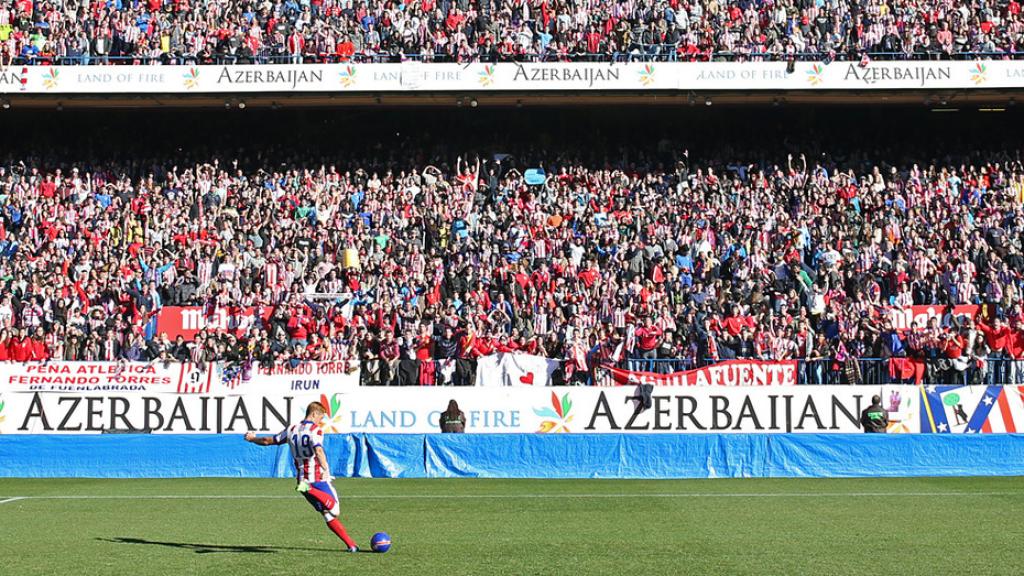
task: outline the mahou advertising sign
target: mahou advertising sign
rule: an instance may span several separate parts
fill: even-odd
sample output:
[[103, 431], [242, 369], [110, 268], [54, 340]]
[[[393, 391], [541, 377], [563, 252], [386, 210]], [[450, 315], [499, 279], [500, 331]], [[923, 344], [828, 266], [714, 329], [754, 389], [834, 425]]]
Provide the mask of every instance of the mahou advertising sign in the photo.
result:
[[[932, 318], [937, 318], [941, 322], [949, 307], [938, 305], [916, 305], [903, 307], [891, 307], [886, 310], [887, 317], [892, 323], [894, 330], [909, 330], [916, 324], [918, 329], [927, 327], [928, 323]], [[981, 311], [981, 305], [957, 305], [952, 307], [952, 314], [957, 317], [970, 317], [973, 321]]]
[[180, 336], [187, 340], [192, 340], [199, 333], [206, 330], [227, 331], [237, 335], [252, 326], [258, 325], [269, 318], [273, 311], [273, 307], [226, 307], [166, 306], [161, 309], [157, 318], [157, 334], [166, 333], [169, 338], [173, 340]]

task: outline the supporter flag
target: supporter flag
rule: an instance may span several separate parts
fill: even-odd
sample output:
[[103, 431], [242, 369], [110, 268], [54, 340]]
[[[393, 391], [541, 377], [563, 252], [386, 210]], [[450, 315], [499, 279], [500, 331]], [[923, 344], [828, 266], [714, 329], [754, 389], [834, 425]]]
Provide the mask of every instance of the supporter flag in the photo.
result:
[[518, 353], [500, 353], [480, 358], [478, 361], [476, 385], [485, 387], [508, 386], [533, 386], [540, 387], [549, 386], [552, 374], [558, 367], [559, 361], [542, 357]]
[[988, 408], [988, 416], [981, 424], [981, 433], [1017, 433], [1017, 422], [1024, 424], [1024, 387], [1010, 386], [1000, 386], [998, 395], [993, 401], [987, 396], [981, 400]]
[[1017, 433], [1018, 422], [1024, 423], [1024, 386], [929, 386], [921, 387], [925, 408], [920, 415], [922, 432], [947, 433]]
[[232, 391], [242, 384], [246, 383], [252, 379], [252, 364], [249, 360], [240, 364], [232, 363], [218, 363], [219, 379], [219, 385]]
[[455, 359], [451, 358], [447, 359], [440, 359], [436, 361], [436, 377], [439, 384], [452, 384], [457, 364]]
[[213, 369], [209, 366], [205, 366], [192, 363], [181, 363], [177, 386], [177, 393], [182, 394], [208, 394], [211, 390], [212, 375]]
[[582, 342], [577, 341], [572, 344], [570, 351], [570, 359], [576, 370], [583, 371], [588, 371], [587, 355], [587, 351]]
[[890, 377], [895, 380], [904, 381], [914, 380], [912, 381], [919, 385], [925, 374], [925, 365], [923, 360], [917, 358], [897, 357], [891, 357], [889, 360], [889, 369]]
[[477, 363], [476, 378], [475, 385], [479, 387], [494, 387], [503, 385], [502, 380], [499, 376], [499, 364], [502, 354], [492, 354], [478, 358]]
[[525, 183], [532, 186], [543, 185], [547, 179], [546, 173], [543, 168], [530, 168], [525, 171], [523, 175]]

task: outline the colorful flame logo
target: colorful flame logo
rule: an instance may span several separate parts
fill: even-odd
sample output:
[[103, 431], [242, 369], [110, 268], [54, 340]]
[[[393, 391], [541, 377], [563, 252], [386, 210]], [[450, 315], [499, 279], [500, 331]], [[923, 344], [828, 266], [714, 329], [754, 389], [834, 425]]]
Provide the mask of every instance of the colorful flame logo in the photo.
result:
[[343, 87], [348, 88], [355, 84], [356, 80], [356, 68], [350, 65], [345, 67], [340, 73], [340, 80]]
[[327, 417], [321, 422], [321, 426], [325, 433], [338, 433], [341, 429], [341, 414], [340, 416], [341, 401], [339, 393], [334, 393], [328, 401], [326, 395], [321, 394], [320, 399], [320, 403], [328, 410]]
[[183, 76], [185, 89], [191, 89], [196, 88], [198, 85], [199, 70], [195, 67], [191, 67]]
[[819, 86], [823, 81], [823, 77], [824, 67], [820, 64], [814, 64], [807, 72], [807, 81], [812, 86]]
[[485, 65], [479, 75], [478, 80], [482, 87], [487, 87], [491, 86], [494, 82], [493, 75], [496, 67], [493, 65]]
[[987, 67], [982, 62], [978, 62], [970, 69], [971, 77], [971, 81], [976, 85], [981, 85], [987, 81]]
[[52, 67], [43, 76], [43, 82], [46, 89], [52, 89], [57, 87], [59, 79], [59, 71]]
[[654, 67], [650, 64], [646, 64], [643, 68], [639, 73], [640, 78], [639, 79], [641, 84], [646, 87], [651, 85], [655, 81], [654, 75], [655, 71]]
[[542, 433], [566, 433], [570, 432], [568, 425], [572, 422], [573, 417], [570, 413], [572, 408], [572, 404], [568, 393], [564, 394], [560, 400], [556, 393], [552, 392], [551, 397], [551, 407], [546, 406], [540, 409], [533, 409], [536, 415], [547, 419], [542, 421], [537, 432]]

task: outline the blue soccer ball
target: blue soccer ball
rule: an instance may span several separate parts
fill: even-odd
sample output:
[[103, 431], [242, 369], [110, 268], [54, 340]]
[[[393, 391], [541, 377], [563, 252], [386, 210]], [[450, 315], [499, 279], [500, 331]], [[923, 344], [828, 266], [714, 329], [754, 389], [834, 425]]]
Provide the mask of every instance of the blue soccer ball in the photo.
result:
[[391, 546], [391, 537], [386, 533], [382, 532], [378, 532], [371, 537], [371, 548], [374, 552], [383, 553], [387, 552]]

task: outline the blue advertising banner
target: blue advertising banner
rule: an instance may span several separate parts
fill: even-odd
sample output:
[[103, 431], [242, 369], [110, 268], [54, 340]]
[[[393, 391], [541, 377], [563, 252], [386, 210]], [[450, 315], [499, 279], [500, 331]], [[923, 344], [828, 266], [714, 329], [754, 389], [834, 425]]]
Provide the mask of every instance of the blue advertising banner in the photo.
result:
[[[568, 434], [406, 435], [338, 434], [325, 437], [325, 448], [336, 477], [372, 477], [597, 478], [862, 477], [1024, 475], [1024, 435], [925, 434], [921, 435], [813, 434], [714, 434], [692, 435], [641, 434]], [[0, 477], [174, 478], [179, 477], [291, 477], [293, 472], [287, 447], [260, 447], [243, 442], [240, 436], [212, 435], [0, 435]]]

